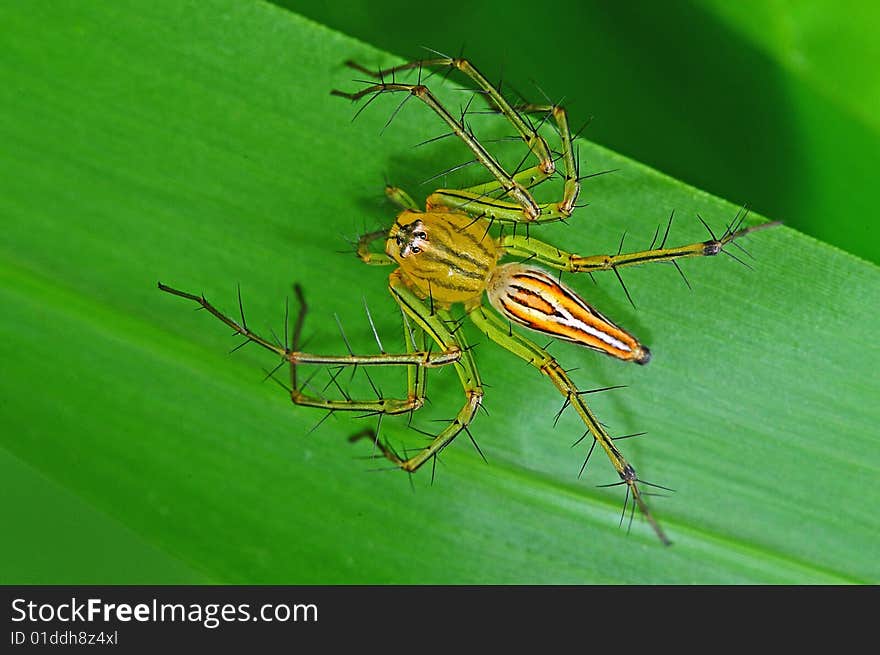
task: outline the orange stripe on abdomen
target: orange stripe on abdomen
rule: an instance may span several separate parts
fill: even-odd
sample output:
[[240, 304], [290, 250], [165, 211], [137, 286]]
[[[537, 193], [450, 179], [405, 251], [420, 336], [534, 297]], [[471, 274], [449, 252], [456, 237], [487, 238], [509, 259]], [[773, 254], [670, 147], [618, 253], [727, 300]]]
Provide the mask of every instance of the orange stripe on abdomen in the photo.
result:
[[512, 320], [531, 329], [600, 351], [620, 359], [645, 364], [650, 358], [650, 352], [632, 335], [618, 326], [594, 309], [571, 289], [560, 283], [541, 269], [520, 264], [505, 264], [497, 268], [491, 276], [487, 290], [490, 301], [497, 310]]

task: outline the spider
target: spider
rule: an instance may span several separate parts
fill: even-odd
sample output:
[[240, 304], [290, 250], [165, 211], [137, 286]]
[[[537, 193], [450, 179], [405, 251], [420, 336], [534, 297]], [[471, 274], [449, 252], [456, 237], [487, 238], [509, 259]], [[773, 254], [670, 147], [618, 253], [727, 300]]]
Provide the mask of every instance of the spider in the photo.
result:
[[[159, 283], [160, 290], [195, 302], [246, 339], [278, 355], [290, 365], [292, 403], [311, 407], [385, 415], [412, 413], [425, 403], [427, 369], [451, 365], [459, 376], [466, 400], [454, 419], [414, 456], [404, 457], [377, 436], [375, 441], [382, 454], [399, 468], [412, 473], [436, 456], [463, 431], [468, 434], [485, 392], [471, 351], [449, 308], [460, 303], [471, 322], [491, 340], [543, 373], [563, 395], [565, 406], [573, 406], [593, 440], [587, 460], [598, 442], [621, 480], [609, 486], [626, 485], [625, 513], [630, 496], [663, 544], [671, 543], [646, 503], [638, 474], [584, 400], [584, 395], [557, 360], [529, 338], [512, 329], [511, 323], [601, 352], [621, 360], [643, 365], [651, 360], [651, 351], [634, 336], [592, 307], [572, 289], [535, 264], [570, 273], [616, 272], [623, 267], [719, 254], [733, 240], [771, 224], [743, 227], [747, 212], [740, 212], [720, 238], [667, 249], [668, 227], [659, 247], [637, 252], [587, 256], [566, 252], [523, 233], [517, 235], [515, 228], [563, 220], [572, 215], [580, 190], [578, 164], [565, 108], [557, 104], [511, 104], [467, 59], [440, 57], [372, 71], [352, 61], [347, 65], [372, 77], [367, 87], [355, 93], [330, 92], [353, 101], [396, 93], [416, 97], [436, 113], [495, 180], [463, 189], [439, 189], [428, 197], [423, 211], [404, 190], [387, 185], [386, 196], [402, 209], [389, 229], [362, 234], [357, 243], [357, 254], [366, 265], [396, 266], [389, 276], [389, 291], [403, 312], [406, 352], [369, 355], [318, 355], [298, 350], [306, 307], [300, 287], [295, 287], [300, 307], [290, 348], [268, 340], [248, 329], [242, 310], [240, 322], [221, 312], [203, 297]], [[472, 81], [493, 111], [507, 119], [537, 162], [530, 168], [510, 174], [478, 140], [465, 122], [448, 111], [421, 79], [423, 69], [458, 70]], [[310, 394], [297, 379], [298, 364], [405, 367], [408, 376], [406, 397], [366, 399], [327, 399]], [[562, 143], [558, 159], [526, 115], [537, 113], [553, 120]], [[558, 173], [564, 180], [561, 200], [538, 204], [529, 190]], [[415, 84], [395, 81], [396, 74], [417, 70], [420, 76]], [[513, 225], [512, 235], [490, 236], [493, 224]], [[384, 240], [384, 252], [374, 252], [371, 243]], [[520, 261], [501, 263], [504, 256], [519, 256]], [[484, 294], [494, 311], [483, 302]]]

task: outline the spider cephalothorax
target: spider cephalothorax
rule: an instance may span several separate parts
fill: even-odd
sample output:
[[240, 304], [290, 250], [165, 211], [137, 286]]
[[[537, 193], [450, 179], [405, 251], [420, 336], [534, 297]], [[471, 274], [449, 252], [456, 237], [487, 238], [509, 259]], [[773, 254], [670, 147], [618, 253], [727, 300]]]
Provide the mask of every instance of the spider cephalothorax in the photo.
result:
[[385, 251], [398, 263], [404, 282], [422, 298], [431, 297], [438, 306], [447, 307], [459, 301], [469, 307], [478, 304], [494, 269], [500, 253], [493, 238], [486, 233], [485, 225], [462, 212], [442, 208], [423, 212], [407, 209], [400, 214], [389, 232]]
[[650, 360], [650, 351], [631, 334], [608, 319], [592, 307], [572, 289], [560, 283], [540, 268], [519, 263], [496, 263], [506, 253], [503, 243], [489, 235], [490, 223], [484, 218], [475, 218], [460, 211], [448, 209], [423, 212], [407, 209], [400, 214], [389, 232], [385, 250], [399, 265], [399, 278], [422, 298], [431, 298], [438, 306], [447, 307], [459, 301], [469, 310], [480, 305], [484, 291], [494, 308], [510, 319], [528, 328], [583, 345], [621, 359], [644, 364]]
[[[516, 224], [537, 225], [570, 217], [580, 190], [578, 165], [565, 110], [559, 105], [510, 104], [466, 59], [441, 58], [407, 64], [375, 72], [353, 63], [349, 65], [377, 80], [357, 93], [332, 92], [354, 100], [386, 93], [406, 93], [421, 100], [438, 115], [493, 177], [493, 181], [462, 189], [440, 189], [428, 196], [424, 212], [402, 189], [386, 187], [388, 197], [403, 209], [389, 230], [370, 232], [359, 239], [357, 253], [366, 264], [398, 266], [389, 277], [389, 290], [405, 315], [405, 352], [368, 355], [319, 355], [299, 351], [305, 304], [297, 286], [301, 309], [289, 348], [266, 339], [215, 308], [205, 298], [160, 284], [161, 290], [195, 301], [246, 339], [280, 355], [290, 365], [292, 402], [301, 405], [375, 415], [410, 414], [424, 405], [428, 369], [453, 365], [461, 382], [466, 400], [454, 418], [416, 454], [401, 456], [377, 434], [373, 438], [385, 457], [405, 471], [415, 471], [438, 454], [472, 423], [483, 399], [483, 385], [459, 321], [453, 318], [448, 309], [459, 302], [479, 332], [545, 374], [579, 415], [591, 440], [584, 467], [597, 443], [609, 458], [627, 492], [663, 543], [670, 543], [643, 498], [642, 482], [603, 424], [595, 416], [565, 369], [544, 349], [512, 328], [512, 323], [597, 350], [624, 361], [647, 364], [652, 354], [632, 335], [602, 315], [574, 291], [534, 264], [572, 273], [607, 271], [652, 262], [675, 262], [681, 258], [717, 255], [733, 240], [765, 225], [742, 228], [746, 213], [739, 214], [720, 238], [667, 249], [668, 227], [659, 247], [638, 252], [585, 256], [567, 252], [530, 236], [529, 229], [515, 231]], [[432, 67], [455, 68], [469, 78], [492, 111], [504, 115], [536, 161], [532, 167], [510, 174], [478, 141], [463, 120], [448, 112], [421, 80], [422, 69]], [[329, 399], [296, 378], [299, 364], [346, 366], [404, 366], [407, 370], [406, 396]], [[564, 179], [560, 200], [539, 205], [530, 191], [556, 173]], [[553, 121], [562, 143], [557, 157], [526, 115], [538, 114]], [[396, 74], [417, 70], [420, 78], [414, 83], [396, 82]], [[497, 223], [515, 227], [507, 234], [491, 235]], [[371, 249], [372, 242], [385, 241], [384, 254]], [[484, 294], [500, 316], [483, 305]], [[502, 261], [507, 256], [521, 261]]]

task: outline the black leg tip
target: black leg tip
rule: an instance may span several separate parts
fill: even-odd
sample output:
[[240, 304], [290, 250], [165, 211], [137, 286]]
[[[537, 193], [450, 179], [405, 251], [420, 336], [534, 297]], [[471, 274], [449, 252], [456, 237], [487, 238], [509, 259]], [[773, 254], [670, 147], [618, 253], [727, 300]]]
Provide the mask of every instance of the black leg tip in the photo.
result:
[[641, 346], [641, 350], [640, 354], [636, 357], [635, 361], [640, 365], [645, 365], [649, 363], [652, 358], [652, 354], [650, 350], [645, 346]]

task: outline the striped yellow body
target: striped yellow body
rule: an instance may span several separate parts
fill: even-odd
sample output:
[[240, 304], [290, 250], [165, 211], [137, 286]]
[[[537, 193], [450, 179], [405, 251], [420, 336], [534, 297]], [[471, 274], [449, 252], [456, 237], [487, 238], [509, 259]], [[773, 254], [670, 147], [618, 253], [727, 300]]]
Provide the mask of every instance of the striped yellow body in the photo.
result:
[[488, 233], [489, 221], [474, 218], [458, 211], [439, 208], [426, 212], [407, 210], [399, 214], [389, 233], [385, 252], [398, 262], [404, 281], [422, 298], [431, 297], [434, 303], [445, 308], [451, 304], [461, 302], [469, 309], [479, 304], [501, 251]]
[[632, 335], [594, 309], [575, 292], [541, 269], [517, 263], [496, 264], [505, 251], [489, 234], [489, 221], [452, 210], [434, 208], [427, 212], [407, 210], [399, 214], [386, 243], [386, 253], [397, 261], [403, 281], [422, 298], [430, 297], [438, 306], [446, 308], [453, 303], [462, 302], [468, 310], [479, 306], [484, 290], [495, 309], [511, 320], [530, 329], [585, 346], [622, 360], [645, 364], [650, 360], [650, 351]]

